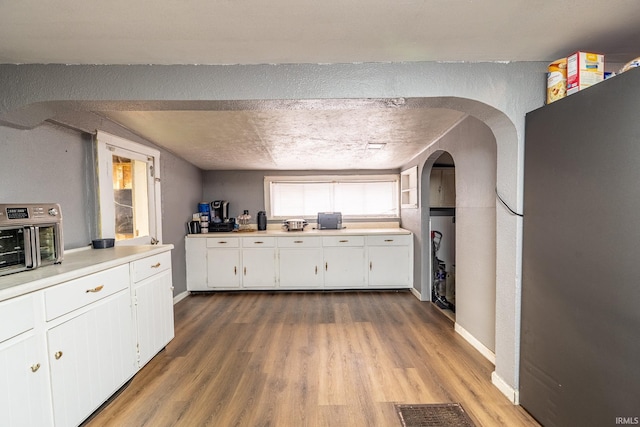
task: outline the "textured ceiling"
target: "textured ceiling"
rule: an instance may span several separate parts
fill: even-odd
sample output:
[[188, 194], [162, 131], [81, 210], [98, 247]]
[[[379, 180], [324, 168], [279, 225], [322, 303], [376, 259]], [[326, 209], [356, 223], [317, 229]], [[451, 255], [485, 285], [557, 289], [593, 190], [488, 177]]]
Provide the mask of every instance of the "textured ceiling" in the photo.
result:
[[[258, 64], [441, 61], [470, 62], [493, 61], [552, 61], [579, 49], [605, 53], [607, 62], [624, 63], [640, 55], [640, 0], [484, 0], [270, 0], [138, 0], [84, 1], [0, 0], [0, 63], [117, 64]], [[305, 111], [272, 109], [201, 111], [104, 111], [98, 112], [171, 151], [204, 169], [358, 169], [394, 168], [401, 165], [462, 118], [460, 112], [428, 109], [375, 110], [353, 107], [332, 111], [322, 108]], [[380, 151], [366, 150], [366, 143], [378, 141], [387, 143]]]
[[[444, 109], [414, 109], [404, 110], [390, 109], [360, 110], [356, 109], [300, 110], [265, 109], [238, 111], [169, 111], [103, 112], [100, 113], [175, 153], [202, 169], [278, 169], [301, 170], [379, 169], [396, 168], [407, 162], [464, 117], [462, 112]], [[368, 143], [384, 143], [381, 149], [367, 149]]]

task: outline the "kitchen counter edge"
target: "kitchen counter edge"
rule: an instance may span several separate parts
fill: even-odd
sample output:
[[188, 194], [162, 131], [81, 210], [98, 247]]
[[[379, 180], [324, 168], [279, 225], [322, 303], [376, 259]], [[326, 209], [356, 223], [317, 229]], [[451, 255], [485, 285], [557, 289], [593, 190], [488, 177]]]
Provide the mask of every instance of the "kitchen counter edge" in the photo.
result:
[[175, 246], [171, 244], [163, 245], [150, 245], [118, 246], [107, 249], [84, 249], [66, 252], [62, 264], [44, 266], [34, 270], [26, 271], [3, 276], [0, 276], [0, 302], [6, 300], [53, 286], [71, 280], [128, 263], [150, 256], [172, 250]]
[[223, 237], [242, 237], [265, 236], [281, 237], [294, 236], [301, 236], [305, 235], [312, 236], [329, 236], [352, 235], [387, 235], [394, 234], [409, 235], [413, 233], [408, 230], [400, 228], [367, 228], [343, 228], [345, 229], [334, 230], [330, 229], [320, 230], [315, 229], [300, 231], [273, 230], [246, 232], [215, 232], [196, 234], [189, 234], [185, 237], [192, 238]]

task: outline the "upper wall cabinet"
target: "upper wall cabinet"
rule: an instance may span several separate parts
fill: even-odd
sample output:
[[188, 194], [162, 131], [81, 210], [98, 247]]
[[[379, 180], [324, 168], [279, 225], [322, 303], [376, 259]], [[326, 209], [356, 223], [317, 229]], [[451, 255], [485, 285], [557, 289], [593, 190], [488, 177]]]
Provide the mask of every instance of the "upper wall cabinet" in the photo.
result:
[[413, 167], [401, 172], [401, 179], [400, 183], [401, 187], [401, 208], [418, 208], [418, 191], [417, 176], [418, 170], [417, 165]]
[[434, 167], [431, 171], [430, 178], [430, 207], [446, 207], [448, 208], [455, 207], [456, 203], [455, 176], [455, 168], [451, 167], [442, 168], [438, 167]]

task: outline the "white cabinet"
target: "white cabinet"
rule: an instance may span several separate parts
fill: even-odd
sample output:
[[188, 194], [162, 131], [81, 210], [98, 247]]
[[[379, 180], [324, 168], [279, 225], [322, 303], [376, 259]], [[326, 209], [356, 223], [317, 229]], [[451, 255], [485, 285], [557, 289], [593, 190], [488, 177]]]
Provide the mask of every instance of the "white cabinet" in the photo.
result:
[[241, 267], [239, 245], [239, 239], [232, 237], [224, 238], [207, 238], [207, 288], [230, 289], [239, 288], [241, 283]]
[[246, 237], [242, 239], [242, 286], [245, 288], [254, 288], [271, 289], [277, 286], [275, 237]]
[[4, 425], [21, 427], [40, 426], [53, 426], [48, 370], [44, 345], [45, 341], [42, 333], [35, 331], [34, 295], [26, 295], [0, 303], [0, 423]]
[[57, 275], [49, 276], [52, 283], [32, 292], [0, 302], [0, 425], [17, 426], [77, 426], [132, 377], [139, 368], [136, 357], [138, 349], [144, 364], [173, 337], [173, 305], [170, 251], [157, 252], [153, 255], [133, 261], [116, 261], [113, 267], [83, 275], [77, 274], [93, 260], [88, 251], [79, 256], [70, 255], [63, 267], [72, 266], [56, 280]]
[[132, 290], [133, 294], [134, 310], [136, 326], [137, 350], [138, 367], [142, 367], [174, 338], [173, 294], [171, 260], [170, 253], [163, 253], [139, 260], [131, 264], [132, 277], [134, 281]]
[[186, 283], [188, 291], [204, 291], [208, 290], [207, 275], [207, 240], [204, 238], [193, 238], [185, 237], [186, 272]]
[[337, 288], [362, 288], [366, 286], [366, 262], [365, 253], [364, 236], [331, 236], [329, 237], [323, 237], [324, 273], [324, 283], [326, 287]]
[[238, 235], [202, 237], [187, 237], [187, 290], [193, 291], [231, 290], [236, 289], [261, 289], [265, 290], [280, 289], [364, 289], [368, 287], [387, 288], [409, 288], [413, 286], [413, 236], [402, 230], [396, 233], [384, 232], [339, 232], [323, 231], [315, 233], [261, 233]]
[[279, 282], [280, 288], [312, 289], [322, 287], [323, 283], [323, 253], [321, 245], [321, 239], [317, 237], [277, 237], [279, 252]]
[[369, 270], [368, 281], [370, 287], [391, 288], [406, 288], [411, 286], [413, 262], [412, 235], [391, 235], [387, 236], [367, 236], [368, 258], [368, 266]]
[[135, 373], [135, 361], [133, 345], [133, 322], [131, 312], [131, 293], [126, 289], [95, 303], [88, 309], [78, 310], [78, 314], [47, 330], [47, 336], [55, 426], [72, 426], [77, 425], [101, 405], [104, 401], [127, 381]]
[[430, 207], [455, 207], [456, 203], [455, 176], [455, 168], [432, 168], [430, 176]]

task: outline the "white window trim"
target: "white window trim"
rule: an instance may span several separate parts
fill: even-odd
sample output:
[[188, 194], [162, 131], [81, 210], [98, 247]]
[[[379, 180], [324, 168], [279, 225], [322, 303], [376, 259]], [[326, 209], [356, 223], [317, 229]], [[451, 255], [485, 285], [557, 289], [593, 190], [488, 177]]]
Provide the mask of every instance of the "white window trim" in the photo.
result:
[[[264, 190], [265, 208], [268, 215], [272, 213], [271, 204], [271, 182], [298, 182], [302, 183], [317, 182], [360, 182], [383, 181], [396, 181], [397, 207], [398, 215], [371, 215], [365, 216], [343, 215], [343, 219], [352, 219], [356, 220], [361, 219], [383, 219], [398, 218], [400, 214], [400, 174], [380, 174], [378, 175], [313, 175], [269, 176], [264, 176]], [[289, 217], [275, 216], [269, 216], [273, 219], [286, 219]], [[316, 219], [316, 216], [302, 216], [303, 219]]]
[[149, 221], [150, 235], [133, 238], [116, 242], [116, 245], [150, 244], [154, 238], [158, 243], [162, 243], [162, 227], [161, 208], [160, 151], [145, 145], [141, 144], [101, 131], [96, 131], [96, 174], [98, 181], [98, 237], [115, 237], [115, 209], [113, 203], [114, 199], [112, 157], [114, 150], [125, 150], [152, 163], [153, 171], [148, 183], [149, 211]]

